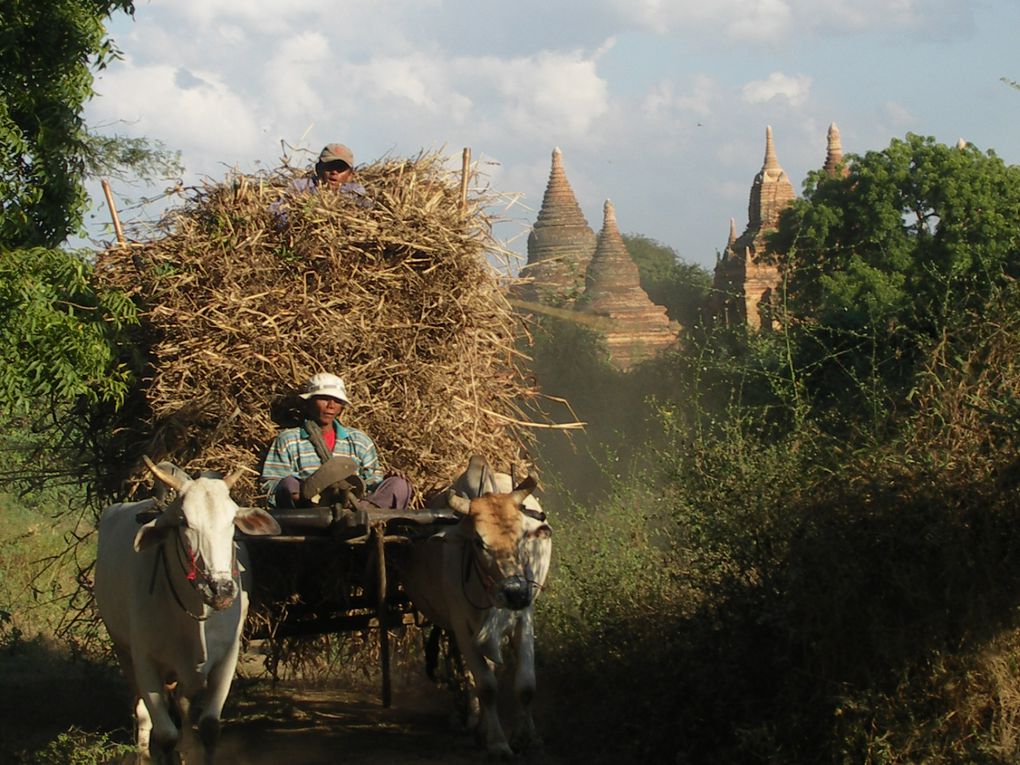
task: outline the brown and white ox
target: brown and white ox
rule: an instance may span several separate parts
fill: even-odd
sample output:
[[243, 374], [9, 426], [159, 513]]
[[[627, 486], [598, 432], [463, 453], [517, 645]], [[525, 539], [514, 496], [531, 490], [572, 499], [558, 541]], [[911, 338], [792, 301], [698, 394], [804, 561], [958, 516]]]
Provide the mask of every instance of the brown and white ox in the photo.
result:
[[[514, 749], [520, 751], [541, 745], [532, 716], [532, 702], [535, 690], [533, 604], [546, 579], [551, 559], [551, 530], [536, 500], [530, 496], [537, 484], [532, 476], [512, 488], [510, 476], [492, 472], [482, 458], [472, 457], [468, 470], [456, 480], [445, 501], [461, 519], [454, 527], [408, 547], [401, 572], [406, 590], [415, 606], [431, 622], [451, 634], [464, 659], [473, 687], [472, 709], [478, 717], [469, 721], [493, 758], [512, 758]], [[496, 665], [502, 664], [505, 640], [514, 654], [514, 689], [518, 704], [512, 738], [513, 750], [509, 744], [498, 716]]]
[[[179, 753], [196, 747], [192, 726], [196, 726], [206, 765], [212, 764], [220, 730], [220, 716], [234, 676], [250, 588], [250, 573], [245, 550], [234, 542], [234, 526], [251, 535], [279, 534], [279, 524], [264, 510], [239, 508], [230, 497], [230, 488], [241, 473], [236, 472], [223, 479], [204, 477], [193, 479], [167, 463], [156, 466], [146, 457], [145, 463], [157, 479], [178, 494], [161, 513], [156, 499], [108, 506], [100, 518], [94, 590], [98, 609], [134, 694], [140, 762], [177, 762]], [[183, 721], [180, 730], [173, 718]], [[154, 512], [156, 517], [141, 525]]]

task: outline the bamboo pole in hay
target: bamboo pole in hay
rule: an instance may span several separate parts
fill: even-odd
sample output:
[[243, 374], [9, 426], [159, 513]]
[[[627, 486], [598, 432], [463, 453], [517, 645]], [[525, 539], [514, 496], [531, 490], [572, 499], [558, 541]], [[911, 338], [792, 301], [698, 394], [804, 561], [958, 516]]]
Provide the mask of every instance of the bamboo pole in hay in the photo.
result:
[[111, 187], [105, 177], [101, 182], [102, 187], [111, 217], [118, 243], [121, 247], [125, 247], [126, 243], [119, 217], [112, 195]]

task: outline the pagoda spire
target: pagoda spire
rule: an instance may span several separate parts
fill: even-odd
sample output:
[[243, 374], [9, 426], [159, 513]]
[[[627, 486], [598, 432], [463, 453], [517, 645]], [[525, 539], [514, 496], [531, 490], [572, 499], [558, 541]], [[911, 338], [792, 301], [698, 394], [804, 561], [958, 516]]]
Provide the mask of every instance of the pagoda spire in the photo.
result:
[[739, 237], [735, 236], [735, 222], [731, 220], [730, 235], [724, 255], [717, 260], [713, 281], [713, 289], [707, 310], [714, 320], [727, 324], [741, 322], [754, 329], [771, 326], [770, 307], [774, 287], [779, 281], [778, 267], [759, 258], [766, 251], [768, 233], [777, 228], [780, 214], [795, 198], [794, 189], [778, 160], [771, 126], [766, 126], [765, 156], [762, 167], [754, 178], [748, 199], [748, 226]]
[[766, 127], [766, 139], [765, 156], [763, 166], [763, 170], [782, 170], [776, 157], [773, 140], [772, 128], [770, 125]]
[[830, 124], [827, 135], [827, 153], [825, 162], [823, 167], [824, 171], [830, 175], [835, 175], [837, 168], [843, 161], [843, 152], [839, 130], [835, 122]]
[[584, 289], [585, 274], [596, 244], [596, 236], [586, 221], [565, 173], [561, 151], [557, 146], [552, 153], [550, 173], [541, 208], [528, 239], [528, 261], [520, 275], [528, 281], [521, 293], [528, 298], [554, 303], [572, 302]]

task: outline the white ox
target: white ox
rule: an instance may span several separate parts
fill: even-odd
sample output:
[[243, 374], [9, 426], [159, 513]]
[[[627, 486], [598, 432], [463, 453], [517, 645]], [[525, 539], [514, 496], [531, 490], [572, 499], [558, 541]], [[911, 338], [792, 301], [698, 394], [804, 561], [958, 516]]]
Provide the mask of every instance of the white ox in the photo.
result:
[[475, 696], [470, 707], [478, 710], [477, 733], [491, 756], [504, 759], [514, 755], [500, 722], [497, 706], [497, 679], [493, 668], [502, 662], [502, 644], [508, 637], [515, 656], [514, 690], [519, 703], [511, 743], [519, 751], [540, 745], [531, 710], [535, 690], [533, 602], [545, 582], [551, 559], [551, 530], [536, 500], [530, 496], [536, 484], [531, 476], [512, 488], [510, 476], [491, 472], [482, 458], [472, 457], [468, 470], [456, 480], [445, 501], [461, 518], [458, 524], [424, 542], [410, 545], [401, 568], [404, 585], [416, 608], [432, 623], [452, 634], [473, 682]]
[[[262, 509], [240, 509], [228, 495], [239, 471], [223, 479], [203, 477], [193, 480], [170, 466], [155, 466], [146, 456], [145, 463], [158, 480], [178, 493], [175, 500], [152, 520], [140, 526], [139, 515], [159, 511], [155, 500], [116, 504], [106, 509], [100, 518], [94, 592], [98, 608], [134, 695], [140, 762], [176, 762], [176, 748], [188, 750], [194, 745], [192, 725], [197, 725], [206, 765], [212, 764], [220, 729], [220, 715], [233, 679], [250, 588], [249, 573], [245, 552], [233, 539], [235, 525], [247, 534], [275, 534], [281, 531], [276, 521]], [[184, 741], [172, 715], [183, 721]]]

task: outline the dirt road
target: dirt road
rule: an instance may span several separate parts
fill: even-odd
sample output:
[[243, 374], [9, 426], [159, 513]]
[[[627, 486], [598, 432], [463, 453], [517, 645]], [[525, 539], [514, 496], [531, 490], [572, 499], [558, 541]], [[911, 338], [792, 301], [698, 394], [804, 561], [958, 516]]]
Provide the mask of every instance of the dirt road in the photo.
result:
[[[474, 745], [473, 738], [454, 729], [451, 723], [452, 697], [449, 692], [433, 686], [416, 663], [393, 672], [392, 707], [382, 708], [377, 671], [354, 679], [334, 679], [327, 682], [273, 682], [258, 672], [261, 657], [249, 656], [246, 663], [250, 671], [235, 681], [224, 714], [219, 765], [426, 765], [433, 763], [468, 765], [486, 762], [486, 753]], [[127, 684], [116, 667], [70, 661], [62, 651], [51, 652], [34, 643], [16, 651], [0, 652], [0, 688], [17, 689], [17, 693], [0, 693], [0, 763], [23, 763], [40, 761], [20, 756], [39, 749], [72, 727], [85, 732], [109, 734], [111, 742], [130, 741], [131, 705]], [[549, 739], [555, 719], [540, 685], [535, 719], [540, 731]], [[529, 765], [564, 765], [547, 752], [521, 756], [515, 761]]]
[[[452, 729], [448, 694], [423, 682], [395, 684], [392, 707], [385, 709], [380, 705], [377, 690], [367, 687], [351, 689], [338, 684], [329, 687], [262, 683], [238, 686], [235, 691], [230, 718], [225, 720], [219, 763], [226, 765], [410, 765], [445, 763], [453, 765], [475, 765], [486, 760], [486, 753], [475, 745], [472, 737]], [[533, 765], [560, 765], [545, 752], [519, 756], [516, 761]]]

